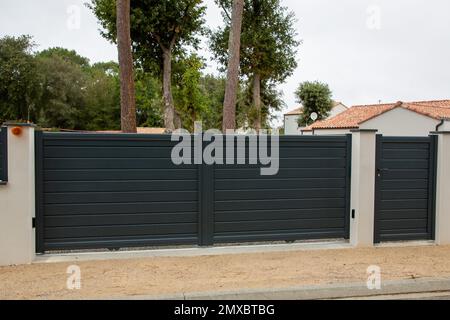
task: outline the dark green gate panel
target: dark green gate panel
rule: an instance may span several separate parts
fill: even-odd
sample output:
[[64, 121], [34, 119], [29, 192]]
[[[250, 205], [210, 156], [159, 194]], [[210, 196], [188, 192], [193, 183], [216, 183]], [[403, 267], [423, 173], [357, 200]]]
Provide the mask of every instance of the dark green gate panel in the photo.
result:
[[8, 170], [7, 151], [7, 128], [5, 127], [0, 127], [0, 183], [6, 183], [8, 180]]
[[376, 184], [375, 215], [375, 243], [386, 241], [411, 240], [429, 240], [434, 239], [435, 193], [436, 147], [436, 136], [424, 137], [385, 137], [377, 135], [377, 161]]
[[171, 151], [176, 142], [170, 142], [170, 135], [88, 134], [56, 133], [38, 133], [36, 142], [38, 191], [38, 251], [92, 248], [113, 248], [157, 245], [198, 244], [199, 205], [198, 201], [199, 177], [198, 166], [192, 165], [175, 166], [171, 160]]
[[280, 136], [280, 168], [278, 174], [273, 176], [260, 176], [260, 165], [216, 165], [214, 169], [214, 231], [213, 235], [214, 243], [287, 240], [349, 238], [349, 214], [351, 143], [351, 135], [346, 136]]

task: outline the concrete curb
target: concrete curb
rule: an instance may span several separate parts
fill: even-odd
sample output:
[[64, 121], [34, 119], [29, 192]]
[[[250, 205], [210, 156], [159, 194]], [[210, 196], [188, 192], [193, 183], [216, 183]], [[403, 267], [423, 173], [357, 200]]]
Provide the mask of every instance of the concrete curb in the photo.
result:
[[436, 292], [446, 292], [450, 291], [450, 278], [422, 278], [420, 279], [384, 281], [380, 290], [368, 290], [365, 283], [339, 284], [310, 286], [306, 286], [286, 288], [243, 290], [215, 292], [179, 293], [179, 294], [160, 296], [135, 296], [119, 298], [129, 300], [307, 300], [330, 299], [338, 299], [364, 297], [372, 297], [390, 295]]
[[69, 253], [47, 254], [41, 255], [36, 257], [33, 263], [52, 263], [65, 262], [88, 261], [114, 260], [162, 257], [189, 257], [234, 254], [262, 253], [277, 252], [303, 251], [312, 250], [350, 249], [354, 247], [346, 241], [319, 241], [317, 242], [304, 242], [289, 244], [270, 244], [242, 245], [224, 246], [201, 248], [200, 247], [188, 248], [155, 249], [145, 250], [136, 250], [112, 252], [87, 252]]

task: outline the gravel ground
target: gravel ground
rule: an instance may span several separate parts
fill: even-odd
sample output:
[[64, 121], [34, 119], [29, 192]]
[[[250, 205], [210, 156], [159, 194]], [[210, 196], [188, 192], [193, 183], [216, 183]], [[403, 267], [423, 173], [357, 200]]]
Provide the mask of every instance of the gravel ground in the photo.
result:
[[67, 267], [74, 263], [39, 263], [21, 266], [0, 267], [0, 299], [87, 299], [150, 295], [158, 296], [186, 292], [223, 291], [245, 289], [279, 288], [306, 285], [366, 282], [367, 278], [366, 270], [369, 265], [380, 265], [383, 280], [396, 280], [426, 277], [450, 277], [450, 246], [422, 246], [418, 247], [345, 249], [280, 252], [191, 257], [162, 257], [122, 260], [92, 261], [76, 262], [81, 269], [81, 290], [68, 290], [66, 286], [68, 276]]

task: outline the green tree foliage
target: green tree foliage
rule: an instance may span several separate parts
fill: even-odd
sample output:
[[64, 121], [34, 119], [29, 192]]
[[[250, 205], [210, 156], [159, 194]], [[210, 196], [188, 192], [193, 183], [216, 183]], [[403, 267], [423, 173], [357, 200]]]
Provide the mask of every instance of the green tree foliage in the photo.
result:
[[204, 129], [209, 129], [213, 128], [220, 129], [222, 126], [222, 121], [223, 107], [225, 92], [226, 79], [223, 77], [217, 77], [213, 75], [207, 74], [200, 79], [200, 89], [206, 101], [206, 107], [202, 111], [202, 120]]
[[38, 100], [41, 92], [41, 79], [35, 59], [32, 51], [34, 46], [31, 37], [26, 35], [18, 37], [11, 37], [7, 36], [0, 39], [0, 124], [7, 120], [36, 121], [36, 100]]
[[[9, 120], [31, 121], [43, 127], [52, 128], [87, 130], [120, 130], [120, 98], [118, 64], [114, 62], [99, 62], [91, 65], [88, 59], [79, 55], [75, 51], [57, 47], [34, 53], [31, 37], [23, 36], [18, 38], [6, 37], [0, 39], [0, 123]], [[136, 99], [139, 105], [138, 110], [138, 125], [163, 127], [162, 114], [162, 101], [160, 91], [160, 80], [140, 69], [136, 76]]]
[[85, 100], [86, 112], [83, 118], [84, 125], [84, 129], [89, 130], [120, 130], [120, 93], [119, 88], [118, 65], [116, 62], [100, 62], [92, 65], [87, 71], [88, 79], [88, 83], [85, 90]]
[[300, 84], [298, 88], [295, 93], [297, 98], [297, 102], [302, 104], [303, 108], [303, 112], [298, 121], [300, 126], [304, 126], [311, 123], [310, 115], [315, 112], [318, 116], [317, 120], [325, 119], [328, 115], [332, 108], [332, 93], [327, 84], [318, 81], [310, 82], [307, 81]]
[[[131, 35], [133, 50], [133, 55], [137, 65], [147, 71], [151, 71], [156, 75], [162, 76], [162, 95], [164, 103], [164, 112], [165, 126], [171, 131], [174, 127], [175, 109], [172, 92], [172, 64], [174, 56], [184, 53], [187, 45], [196, 48], [199, 42], [198, 36], [201, 32], [204, 21], [203, 17], [206, 9], [201, 0], [137, 0], [131, 2]], [[92, 10], [99, 20], [103, 28], [102, 35], [112, 42], [116, 42], [116, 23], [115, 0], [92, 0], [92, 3], [88, 5]]]
[[143, 70], [136, 70], [135, 75], [136, 104], [137, 114], [137, 120], [138, 126], [149, 127], [164, 127], [163, 114], [163, 104], [160, 87], [161, 87], [161, 82], [156, 78], [150, 74], [142, 71]]
[[41, 97], [37, 102], [37, 109], [39, 112], [38, 123], [45, 127], [52, 127], [74, 129], [84, 129], [85, 125], [84, 115], [86, 114], [85, 105], [86, 90], [88, 85], [88, 78], [83, 72], [81, 66], [76, 64], [69, 60], [65, 59], [57, 54], [47, 55], [44, 51], [44, 55], [37, 54], [36, 59], [40, 75], [42, 75], [42, 92]]
[[48, 58], [57, 57], [67, 62], [70, 62], [81, 67], [86, 69], [90, 67], [90, 62], [88, 58], [80, 56], [81, 55], [77, 54], [75, 50], [70, 50], [60, 47], [52, 47], [39, 52], [39, 57], [44, 58]]
[[203, 61], [195, 54], [179, 62], [179, 64], [184, 66], [184, 70], [180, 76], [175, 92], [175, 102], [181, 118], [183, 128], [193, 132], [194, 128], [194, 121], [201, 121], [207, 107], [207, 101], [206, 97], [202, 91], [200, 86], [200, 82], [202, 77], [201, 69], [203, 69], [204, 65]]
[[[261, 108], [260, 115], [262, 120], [261, 127], [265, 129], [271, 128], [271, 122], [277, 118], [275, 113], [280, 111], [286, 106], [282, 98], [282, 93], [274, 86], [264, 81], [261, 85]], [[240, 128], [250, 129], [254, 128], [254, 124], [258, 116], [258, 112], [253, 105], [253, 89], [250, 82], [247, 86], [240, 94], [241, 98], [238, 104], [237, 113], [238, 114], [237, 121]]]
[[[296, 38], [297, 34], [293, 27], [295, 20], [294, 14], [280, 4], [280, 0], [246, 0], [244, 4], [244, 10], [241, 40], [241, 58], [240, 62], [242, 75], [251, 83], [253, 96], [251, 105], [254, 109], [254, 127], [260, 127], [266, 120], [263, 115], [268, 113], [264, 109], [271, 106], [263, 103], [264, 90], [271, 89], [291, 75], [297, 66], [295, 57], [297, 48], [300, 43]], [[226, 66], [228, 41], [230, 29], [230, 12], [232, 4], [232, 0], [215, 0], [223, 9], [223, 14], [225, 26], [210, 34], [211, 40], [211, 49], [222, 66]], [[273, 89], [272, 93], [277, 91]]]

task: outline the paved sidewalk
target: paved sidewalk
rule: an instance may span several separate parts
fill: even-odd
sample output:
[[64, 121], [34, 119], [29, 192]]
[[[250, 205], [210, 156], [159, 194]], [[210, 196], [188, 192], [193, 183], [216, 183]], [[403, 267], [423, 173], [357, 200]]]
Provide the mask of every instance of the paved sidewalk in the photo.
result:
[[384, 281], [381, 290], [369, 290], [366, 285], [362, 283], [341, 284], [306, 286], [275, 289], [239, 290], [227, 292], [180, 293], [174, 295], [121, 297], [121, 299], [136, 300], [321, 300], [325, 299], [329, 300], [364, 299], [424, 299], [436, 297], [444, 297], [450, 295], [450, 278], [425, 278], [423, 279]]

